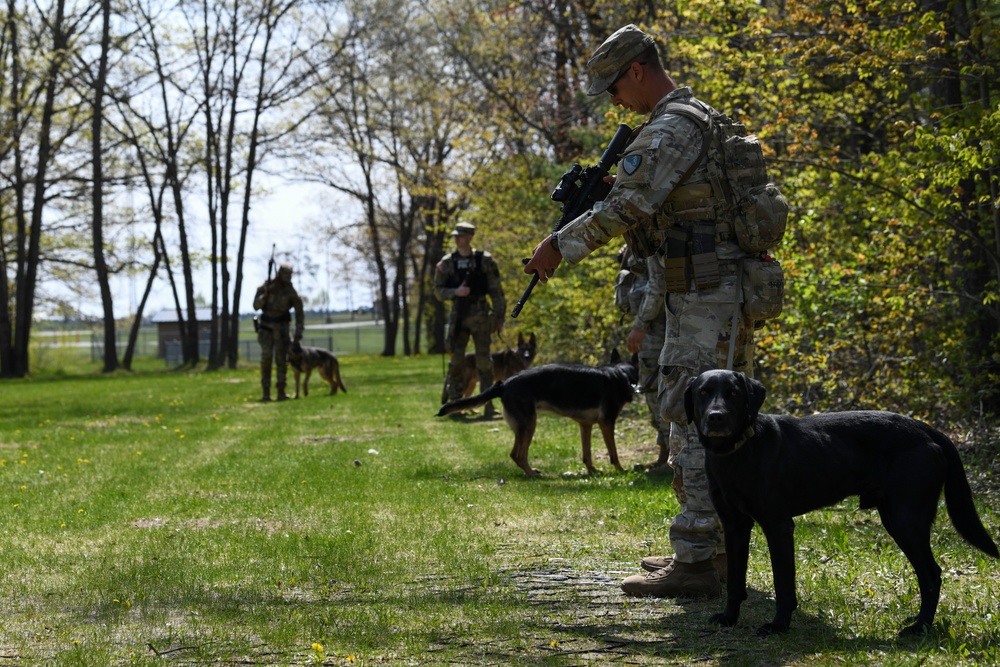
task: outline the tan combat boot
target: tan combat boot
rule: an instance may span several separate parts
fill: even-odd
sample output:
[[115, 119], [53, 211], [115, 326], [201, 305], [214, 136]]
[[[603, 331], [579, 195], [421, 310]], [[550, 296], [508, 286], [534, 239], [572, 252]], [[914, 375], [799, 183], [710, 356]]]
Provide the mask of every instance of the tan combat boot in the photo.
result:
[[682, 563], [671, 559], [670, 564], [656, 571], [631, 576], [622, 581], [621, 588], [627, 594], [641, 596], [668, 597], [718, 597], [721, 592], [720, 580], [712, 561], [707, 560], [696, 563]]
[[[641, 567], [648, 572], [652, 572], [667, 567], [673, 560], [672, 556], [651, 556], [645, 557], [641, 560]], [[725, 552], [715, 556], [712, 561], [721, 581], [725, 582], [727, 578], [727, 558]]]

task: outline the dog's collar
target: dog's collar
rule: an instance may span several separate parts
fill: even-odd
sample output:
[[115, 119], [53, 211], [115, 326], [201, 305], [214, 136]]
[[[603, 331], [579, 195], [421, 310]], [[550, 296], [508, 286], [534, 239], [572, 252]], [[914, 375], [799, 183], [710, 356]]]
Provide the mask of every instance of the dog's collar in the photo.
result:
[[737, 451], [750, 439], [755, 436], [755, 431], [754, 426], [751, 422], [747, 427], [738, 440], [734, 444], [729, 454], [735, 453]]

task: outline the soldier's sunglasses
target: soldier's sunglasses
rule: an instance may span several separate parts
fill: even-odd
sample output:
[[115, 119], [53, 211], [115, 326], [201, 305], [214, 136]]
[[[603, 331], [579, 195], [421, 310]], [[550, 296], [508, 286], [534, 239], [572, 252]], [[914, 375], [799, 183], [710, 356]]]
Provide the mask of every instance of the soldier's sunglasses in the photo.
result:
[[[607, 91], [610, 95], [613, 98], [617, 96], [617, 83], [630, 71], [632, 63], [629, 63], [616, 78], [612, 83], [607, 89]], [[646, 65], [646, 62], [638, 62], [639, 65], [644, 66]]]

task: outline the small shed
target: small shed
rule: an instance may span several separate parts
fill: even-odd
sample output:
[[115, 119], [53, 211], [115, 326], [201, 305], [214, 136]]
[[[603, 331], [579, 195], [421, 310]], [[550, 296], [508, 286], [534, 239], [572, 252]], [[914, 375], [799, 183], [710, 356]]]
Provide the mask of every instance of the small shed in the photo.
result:
[[[181, 345], [180, 324], [177, 317], [177, 309], [163, 309], [154, 314], [149, 320], [156, 325], [157, 333], [157, 357], [169, 360], [175, 357], [179, 363], [181, 355]], [[211, 317], [211, 308], [205, 308], [195, 309], [198, 328], [199, 354], [207, 355], [209, 347], [212, 326]]]

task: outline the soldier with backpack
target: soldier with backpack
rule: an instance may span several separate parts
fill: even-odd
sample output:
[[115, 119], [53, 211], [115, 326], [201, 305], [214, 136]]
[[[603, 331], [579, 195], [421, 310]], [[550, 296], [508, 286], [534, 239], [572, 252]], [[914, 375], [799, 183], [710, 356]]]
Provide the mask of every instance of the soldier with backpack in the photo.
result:
[[[501, 331], [504, 322], [506, 303], [500, 280], [499, 269], [493, 257], [486, 251], [473, 249], [472, 240], [475, 233], [475, 225], [460, 221], [451, 233], [457, 250], [444, 256], [436, 266], [434, 281], [435, 293], [441, 301], [453, 301], [445, 347], [451, 355], [442, 396], [442, 404], [462, 397], [465, 384], [465, 352], [470, 336], [473, 341], [481, 393], [493, 384], [492, 363], [490, 355], [491, 335]], [[494, 409], [491, 402], [486, 409], [487, 416], [492, 416]]]
[[726, 567], [721, 525], [709, 499], [704, 450], [684, 414], [683, 393], [689, 380], [708, 368], [728, 368], [752, 375], [755, 324], [780, 312], [784, 286], [779, 266], [766, 251], [781, 241], [788, 207], [775, 186], [768, 183], [760, 143], [741, 126], [693, 96], [690, 88], [678, 86], [663, 68], [654, 39], [630, 23], [610, 36], [587, 62], [589, 96], [607, 92], [615, 104], [650, 116], [636, 131], [618, 162], [614, 187], [606, 199], [541, 242], [523, 270], [546, 282], [564, 258], [571, 266], [616, 237], [623, 237], [638, 258], [656, 256], [662, 261], [666, 311], [665, 340], [659, 357], [658, 404], [662, 418], [670, 423], [670, 462], [681, 511], [672, 521], [669, 533], [673, 556], [643, 558], [644, 573], [625, 578], [621, 588], [628, 594], [666, 597], [719, 595]]

